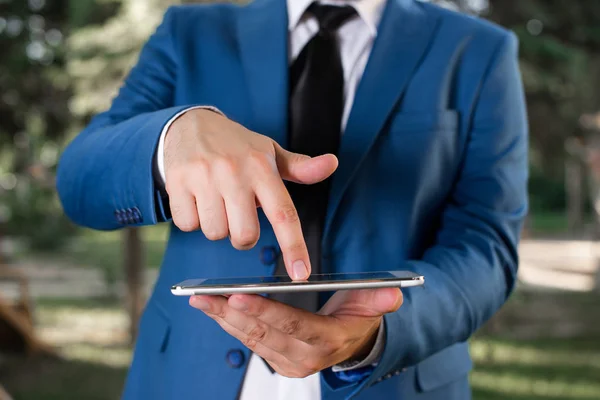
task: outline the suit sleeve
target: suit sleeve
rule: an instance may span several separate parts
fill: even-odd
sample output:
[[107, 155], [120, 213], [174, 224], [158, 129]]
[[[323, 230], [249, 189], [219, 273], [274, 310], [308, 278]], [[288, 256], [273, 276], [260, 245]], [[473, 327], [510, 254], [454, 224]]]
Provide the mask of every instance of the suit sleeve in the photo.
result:
[[100, 230], [112, 230], [128, 225], [132, 226], [153, 224], [166, 219], [165, 205], [153, 178], [154, 158], [159, 138], [164, 127], [173, 117], [189, 106], [174, 107], [174, 87], [177, 71], [175, 51], [170, 31], [173, 17], [173, 7], [167, 11], [162, 23], [143, 48], [137, 65], [133, 68], [109, 110], [95, 117], [86, 129], [77, 136], [67, 147], [60, 160], [57, 175], [57, 189], [66, 214], [77, 224]]
[[402, 267], [426, 276], [426, 289], [412, 289], [404, 291], [404, 303], [400, 310], [385, 317], [386, 331], [386, 345], [381, 361], [371, 376], [357, 386], [357, 391], [375, 382], [383, 376], [417, 364], [432, 355], [454, 344], [465, 341], [504, 304], [515, 284], [518, 265], [518, 244], [523, 221], [527, 213], [528, 145], [528, 131], [523, 88], [518, 66], [518, 41], [512, 32], [501, 41], [486, 72], [470, 122], [470, 135], [464, 163], [452, 193], [443, 211], [440, 227], [434, 245], [427, 250], [421, 260], [409, 262]]

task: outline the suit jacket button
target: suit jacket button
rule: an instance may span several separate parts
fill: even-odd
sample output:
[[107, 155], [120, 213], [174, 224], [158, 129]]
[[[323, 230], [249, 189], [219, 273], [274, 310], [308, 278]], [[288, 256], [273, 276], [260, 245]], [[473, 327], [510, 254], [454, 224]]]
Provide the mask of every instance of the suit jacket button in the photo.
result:
[[116, 210], [114, 213], [116, 219], [118, 223], [122, 225], [124, 222], [123, 223], [123, 218], [122, 211], [120, 210]]
[[226, 360], [230, 367], [233, 368], [239, 368], [244, 364], [245, 360], [245, 356], [243, 352], [241, 350], [237, 349], [233, 349], [228, 352], [226, 356]]
[[136, 207], [134, 208], [133, 209], [133, 214], [135, 223], [141, 223], [142, 221], [142, 216], [140, 210]]
[[261, 249], [260, 257], [261, 261], [264, 265], [271, 265], [275, 263], [277, 259], [278, 254], [276, 248], [272, 246], [266, 246]]
[[125, 219], [128, 224], [133, 224], [133, 215], [132, 210], [131, 208], [127, 208], [125, 211]]

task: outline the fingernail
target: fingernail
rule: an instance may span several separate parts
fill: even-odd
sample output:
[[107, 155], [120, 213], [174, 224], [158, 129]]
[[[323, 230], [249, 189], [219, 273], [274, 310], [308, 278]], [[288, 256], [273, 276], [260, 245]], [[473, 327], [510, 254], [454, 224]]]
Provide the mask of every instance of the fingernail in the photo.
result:
[[304, 262], [301, 260], [296, 260], [292, 265], [293, 280], [302, 280], [306, 279], [308, 275], [308, 271], [306, 266]]
[[210, 309], [210, 304], [205, 300], [199, 297], [192, 297], [190, 300], [191, 305], [195, 308], [199, 309], [203, 311], [209, 311]]

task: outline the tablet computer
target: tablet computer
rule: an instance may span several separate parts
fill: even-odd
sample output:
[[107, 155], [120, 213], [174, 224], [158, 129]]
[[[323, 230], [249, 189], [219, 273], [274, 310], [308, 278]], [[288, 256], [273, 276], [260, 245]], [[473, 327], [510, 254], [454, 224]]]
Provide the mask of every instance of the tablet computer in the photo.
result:
[[287, 276], [241, 277], [198, 279], [187, 280], [172, 286], [171, 290], [174, 295], [181, 296], [204, 295], [226, 295], [243, 293], [248, 294], [263, 294], [287, 292], [333, 291], [344, 290], [367, 289], [393, 287], [404, 288], [424, 285], [424, 277], [409, 271], [388, 271], [384, 272], [339, 273], [325, 274], [312, 274], [307, 281], [293, 281]]

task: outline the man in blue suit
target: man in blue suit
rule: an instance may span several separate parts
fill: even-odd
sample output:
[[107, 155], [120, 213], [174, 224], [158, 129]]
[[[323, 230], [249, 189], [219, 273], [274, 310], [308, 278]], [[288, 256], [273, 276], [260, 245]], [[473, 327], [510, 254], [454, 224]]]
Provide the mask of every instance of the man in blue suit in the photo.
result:
[[[357, 0], [353, 1], [259, 0], [243, 7], [226, 4], [170, 7], [160, 27], [147, 43], [110, 110], [96, 117], [67, 148], [59, 166], [57, 186], [66, 212], [77, 224], [103, 230], [171, 222], [172, 228], [161, 272], [143, 317], [135, 354], [124, 393], [124, 398], [289, 399], [297, 398], [443, 400], [470, 399], [468, 376], [471, 366], [466, 340], [503, 305], [514, 286], [518, 266], [517, 243], [527, 207], [527, 122], [514, 35], [490, 23], [412, 0]], [[397, 269], [413, 271], [426, 277], [426, 289], [339, 292], [330, 297], [273, 299], [258, 296], [196, 297], [187, 300], [170, 295], [169, 286], [187, 278], [267, 275], [286, 270], [293, 279], [304, 279], [312, 272], [365, 272]]]

